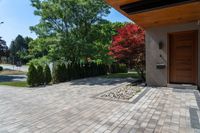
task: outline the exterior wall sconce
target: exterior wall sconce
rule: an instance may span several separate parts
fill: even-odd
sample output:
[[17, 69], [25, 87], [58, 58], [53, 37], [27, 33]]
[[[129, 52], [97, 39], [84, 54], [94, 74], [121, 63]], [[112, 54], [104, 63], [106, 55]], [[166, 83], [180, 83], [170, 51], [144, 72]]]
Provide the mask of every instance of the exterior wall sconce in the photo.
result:
[[159, 45], [159, 49], [162, 49], [164, 45], [163, 42], [160, 41], [158, 45]]

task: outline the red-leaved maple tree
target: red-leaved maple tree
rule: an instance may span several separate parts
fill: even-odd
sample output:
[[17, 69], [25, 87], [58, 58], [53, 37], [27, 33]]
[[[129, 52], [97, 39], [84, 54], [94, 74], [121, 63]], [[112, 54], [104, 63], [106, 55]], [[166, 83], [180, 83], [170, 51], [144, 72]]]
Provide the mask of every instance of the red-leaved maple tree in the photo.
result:
[[110, 50], [109, 55], [110, 55], [118, 62], [127, 64], [130, 68], [135, 68], [138, 73], [141, 77], [143, 79], [145, 79], [144, 72], [145, 74], [145, 37], [144, 30], [135, 24], [128, 23], [130, 24], [127, 24], [123, 27], [117, 30], [117, 34], [112, 38], [112, 43], [109, 49]]

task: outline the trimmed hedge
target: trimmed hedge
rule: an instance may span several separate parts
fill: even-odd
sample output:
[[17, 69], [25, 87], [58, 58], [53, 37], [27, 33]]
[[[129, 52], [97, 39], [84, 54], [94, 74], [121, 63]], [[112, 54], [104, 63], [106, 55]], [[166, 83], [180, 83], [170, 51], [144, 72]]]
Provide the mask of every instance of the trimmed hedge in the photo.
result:
[[43, 67], [40, 65], [37, 67], [37, 78], [38, 76], [37, 81], [38, 79], [37, 84], [40, 85], [44, 85], [45, 79]]
[[52, 80], [52, 78], [51, 71], [48, 65], [45, 65], [44, 72], [44, 78], [45, 84], [49, 84]]
[[[71, 80], [84, 78], [88, 77], [92, 77], [96, 76], [105, 75], [108, 73], [109, 69], [108, 65], [103, 64], [91, 63], [84, 63], [86, 64], [80, 63], [68, 63], [68, 64], [56, 62], [56, 63], [53, 64], [52, 76], [51, 73], [49, 66], [47, 65], [44, 67], [43, 67], [39, 65], [37, 67], [32, 64], [31, 64], [29, 68], [28, 77], [27, 81], [30, 86], [38, 86], [46, 84], [48, 84], [52, 81], [54, 82], [52, 83], [57, 83], [69, 81]], [[114, 64], [111, 65], [110, 70], [111, 73], [127, 73], [128, 71], [126, 66], [127, 65], [114, 63]]]
[[60, 64], [58, 68], [59, 68], [59, 80], [60, 82], [64, 82], [67, 81], [68, 77], [68, 74], [66, 66], [63, 62], [62, 64]]
[[128, 69], [126, 65], [124, 64], [113, 63], [111, 66], [111, 68], [110, 72], [113, 73], [127, 73], [128, 71]]
[[52, 80], [51, 73], [49, 66], [47, 65], [44, 67], [40, 65], [37, 66], [37, 67], [31, 63], [28, 70], [27, 78], [27, 82], [29, 86], [33, 87], [42, 85], [47, 84], [49, 84], [51, 81]]
[[33, 86], [31, 87], [38, 86], [38, 78], [37, 71], [36, 67], [32, 64], [30, 64], [28, 71], [27, 77], [27, 81], [28, 85]]
[[57, 64], [53, 64], [52, 77], [53, 83], [58, 83], [59, 81], [59, 66]]
[[82, 78], [98, 76], [102, 75], [106, 75], [108, 71], [108, 69], [107, 65], [102, 64], [90, 63], [80, 64], [82, 63], [68, 63], [67, 65], [60, 63], [55, 63], [53, 69], [53, 79], [54, 83], [58, 83], [72, 80], [76, 79], [80, 79]]

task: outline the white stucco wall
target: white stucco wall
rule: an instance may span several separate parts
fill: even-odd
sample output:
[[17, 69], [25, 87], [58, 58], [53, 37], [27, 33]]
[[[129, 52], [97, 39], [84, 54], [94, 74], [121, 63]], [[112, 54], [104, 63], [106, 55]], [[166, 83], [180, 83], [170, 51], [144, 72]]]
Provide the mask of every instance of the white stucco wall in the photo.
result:
[[[200, 86], [200, 25], [197, 25], [197, 21], [192, 23], [183, 24], [170, 26], [161, 27], [146, 29], [146, 54], [146, 73], [147, 84], [150, 86], [167, 86], [168, 82], [167, 77], [168, 77], [167, 66], [167, 61], [168, 55], [167, 57], [168, 39], [168, 33], [183, 31], [194, 30], [198, 30], [198, 75], [198, 83]], [[166, 64], [166, 68], [161, 70], [157, 69], [156, 66], [157, 63], [162, 63]], [[159, 47], [159, 42], [162, 42], [164, 47], [160, 50]], [[161, 58], [160, 56], [161, 54]]]

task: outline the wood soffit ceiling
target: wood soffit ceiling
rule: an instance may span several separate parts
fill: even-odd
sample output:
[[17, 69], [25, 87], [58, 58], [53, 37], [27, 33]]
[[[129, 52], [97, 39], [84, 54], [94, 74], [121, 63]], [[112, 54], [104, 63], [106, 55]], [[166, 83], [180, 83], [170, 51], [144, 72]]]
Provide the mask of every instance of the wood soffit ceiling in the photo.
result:
[[170, 6], [162, 8], [154, 9], [147, 11], [131, 14], [129, 14], [120, 9], [120, 6], [122, 6], [139, 1], [141, 0], [105, 0], [107, 3], [120, 12], [124, 15], [126, 16], [137, 24], [144, 28], [148, 28], [162, 26], [177, 24], [186, 23], [192, 22], [200, 20], [200, 0], [198, 0], [186, 3], [180, 4], [174, 6]]

